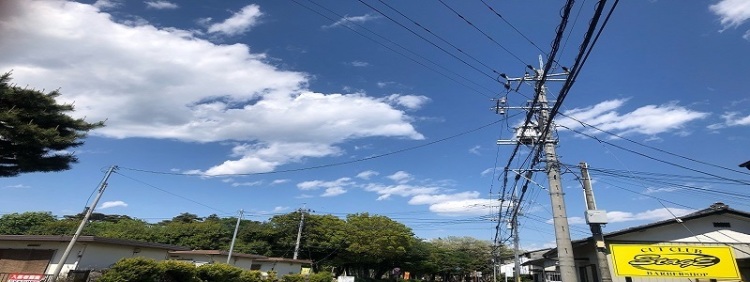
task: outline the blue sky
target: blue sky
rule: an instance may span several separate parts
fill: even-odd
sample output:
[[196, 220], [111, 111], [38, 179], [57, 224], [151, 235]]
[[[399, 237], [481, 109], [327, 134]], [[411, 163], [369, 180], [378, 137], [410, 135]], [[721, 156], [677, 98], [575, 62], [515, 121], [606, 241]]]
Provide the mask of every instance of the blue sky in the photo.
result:
[[[305, 206], [320, 214], [342, 215], [363, 212], [386, 215], [411, 227], [419, 237], [469, 236], [490, 240], [495, 234], [490, 214], [497, 213], [501, 173], [510, 156], [513, 146], [496, 146], [496, 140], [512, 138], [513, 128], [521, 122], [525, 112], [509, 109], [507, 115], [495, 115], [493, 98], [507, 97], [508, 106], [520, 107], [533, 96], [533, 88], [527, 84], [508, 94], [497, 80], [499, 72], [518, 78], [550, 50], [564, 1], [329, 1], [4, 1], [0, 14], [0, 71], [13, 71], [14, 83], [41, 89], [61, 89], [60, 102], [75, 103], [75, 115], [91, 121], [107, 120], [107, 127], [92, 132], [85, 145], [74, 150], [81, 161], [67, 172], [35, 173], [0, 180], [0, 213], [46, 210], [58, 215], [81, 212], [108, 166], [119, 165], [97, 210], [157, 221], [185, 212], [231, 216], [243, 208], [250, 219], [261, 220]], [[584, 160], [591, 166], [598, 207], [609, 212], [611, 231], [691, 212], [721, 200], [740, 210], [750, 210], [745, 197], [750, 176], [736, 166], [750, 159], [746, 146], [750, 124], [750, 82], [750, 3], [742, 0], [696, 1], [635, 1], [620, 2], [561, 109], [557, 130], [567, 204], [573, 238], [588, 236], [580, 217], [585, 207], [575, 165]], [[546, 177], [538, 172], [525, 198], [521, 225], [522, 245], [528, 249], [550, 246], [554, 241]], [[562, 66], [571, 66], [596, 3], [577, 1], [557, 61]], [[519, 169], [530, 151], [523, 149], [511, 163]], [[550, 99], [555, 99], [561, 85], [549, 83]], [[582, 124], [627, 138], [623, 139]]]

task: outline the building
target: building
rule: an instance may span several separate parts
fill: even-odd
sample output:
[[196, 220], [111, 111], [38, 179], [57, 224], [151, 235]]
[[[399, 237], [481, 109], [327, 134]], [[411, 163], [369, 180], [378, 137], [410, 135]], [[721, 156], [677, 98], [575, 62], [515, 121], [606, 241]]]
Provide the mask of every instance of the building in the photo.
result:
[[[281, 276], [289, 274], [300, 274], [303, 267], [309, 267], [312, 261], [306, 260], [298, 260], [283, 258], [274, 258], [251, 254], [246, 254], [233, 252], [231, 260], [229, 264], [248, 270], [257, 270], [266, 273], [272, 271]], [[183, 250], [179, 251], [169, 251], [169, 259], [188, 261], [192, 262], [197, 265], [201, 265], [211, 263], [227, 263], [228, 252], [216, 250]]]
[[[159, 260], [167, 259], [171, 250], [189, 250], [189, 248], [172, 245], [90, 236], [80, 236], [63, 266], [61, 273], [63, 277], [70, 271], [79, 271], [83, 272], [108, 268], [113, 264], [123, 258], [134, 257], [144, 257]], [[48, 275], [53, 273], [64, 251], [71, 240], [71, 236], [47, 235], [0, 235], [0, 281], [7, 281], [6, 277], [13, 273], [36, 274]]]
[[[608, 266], [613, 282], [650, 282], [673, 281], [677, 278], [696, 282], [705, 281], [750, 281], [750, 213], [732, 209], [722, 203], [716, 203], [705, 209], [683, 216], [605, 234]], [[592, 238], [573, 241], [573, 250], [578, 278], [582, 282], [593, 282], [600, 281], [600, 267], [597, 263], [596, 248]], [[547, 281], [541, 271], [547, 267], [556, 265], [557, 249], [551, 249], [540, 259], [528, 261], [524, 264], [536, 266], [532, 270], [535, 281]]]

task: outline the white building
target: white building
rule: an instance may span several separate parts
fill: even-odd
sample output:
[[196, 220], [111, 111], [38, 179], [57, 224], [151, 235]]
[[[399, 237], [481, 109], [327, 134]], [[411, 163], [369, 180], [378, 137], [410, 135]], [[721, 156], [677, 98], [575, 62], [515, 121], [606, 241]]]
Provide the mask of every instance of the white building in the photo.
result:
[[[251, 254], [246, 254], [233, 252], [231, 260], [229, 264], [248, 270], [257, 270], [266, 273], [273, 271], [279, 276], [290, 274], [300, 274], [304, 266], [310, 267], [311, 261], [307, 260], [298, 260], [283, 258], [274, 258]], [[197, 265], [201, 265], [209, 263], [227, 263], [228, 252], [216, 250], [183, 250], [179, 251], [169, 251], [169, 259], [189, 261]]]
[[[605, 234], [607, 265], [613, 282], [644, 282], [689, 281], [698, 282], [707, 281], [750, 281], [750, 213], [732, 209], [722, 203], [716, 203], [710, 207], [681, 217], [657, 222]], [[585, 282], [594, 282], [601, 281], [600, 266], [597, 262], [596, 249], [591, 237], [573, 242], [573, 250], [578, 281]], [[542, 259], [528, 261], [524, 264], [539, 266], [531, 271], [536, 281], [547, 281], [541, 271], [542, 267], [555, 265], [557, 254], [556, 248], [545, 253]]]
[[[71, 236], [48, 235], [0, 235], [0, 281], [7, 281], [6, 276], [13, 273], [40, 274], [48, 275], [53, 273], [64, 251], [71, 240]], [[98, 270], [107, 268], [122, 258], [137, 257], [143, 257], [158, 260], [164, 260], [168, 258], [170, 250], [186, 250], [186, 247], [154, 243], [89, 236], [80, 236], [75, 244], [63, 266], [61, 273], [64, 277], [70, 270], [79, 271]]]

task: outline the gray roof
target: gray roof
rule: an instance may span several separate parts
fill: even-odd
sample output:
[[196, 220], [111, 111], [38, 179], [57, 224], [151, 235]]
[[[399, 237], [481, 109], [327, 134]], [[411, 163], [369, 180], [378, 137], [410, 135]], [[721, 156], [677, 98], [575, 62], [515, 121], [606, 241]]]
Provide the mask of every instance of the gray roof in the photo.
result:
[[[228, 251], [212, 250], [180, 250], [178, 251], [171, 251], [168, 253], [177, 255], [181, 254], [204, 255], [213, 255], [228, 256]], [[260, 255], [239, 253], [233, 252], [232, 255], [234, 257], [242, 257], [254, 259], [264, 259], [268, 257]]]
[[[181, 246], [157, 243], [139, 241], [92, 236], [80, 236], [76, 242], [83, 243], [88, 242], [105, 244], [126, 246], [150, 248], [169, 250], [189, 250], [190, 248]], [[55, 235], [0, 235], [0, 241], [25, 241], [48, 242], [70, 242], [73, 236]]]

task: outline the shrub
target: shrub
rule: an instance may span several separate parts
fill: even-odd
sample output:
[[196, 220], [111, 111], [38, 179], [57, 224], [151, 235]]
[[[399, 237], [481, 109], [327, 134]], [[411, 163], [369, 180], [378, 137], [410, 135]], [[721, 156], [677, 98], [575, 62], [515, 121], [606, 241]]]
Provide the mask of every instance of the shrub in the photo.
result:
[[126, 258], [119, 261], [112, 266], [109, 270], [105, 272], [99, 280], [99, 282], [158, 282], [161, 275], [158, 263], [155, 260], [139, 257], [133, 258]]
[[264, 281], [260, 271], [243, 270], [240, 276], [240, 281], [243, 282], [260, 282]]
[[299, 274], [287, 274], [289, 275], [284, 275], [281, 279], [282, 282], [305, 282], [305, 278], [303, 275]]
[[173, 260], [167, 260], [159, 263], [159, 269], [162, 275], [162, 282], [200, 282], [197, 278], [197, 272], [196, 268], [194, 264], [190, 262]]
[[309, 278], [309, 282], [331, 282], [332, 280], [332, 273], [330, 272], [322, 271], [324, 272], [320, 272], [313, 274], [311, 274]]
[[227, 264], [219, 263], [213, 264], [206, 264], [202, 265], [197, 268], [197, 275], [202, 281], [207, 282], [241, 282], [240, 277], [243, 271], [242, 269]]

